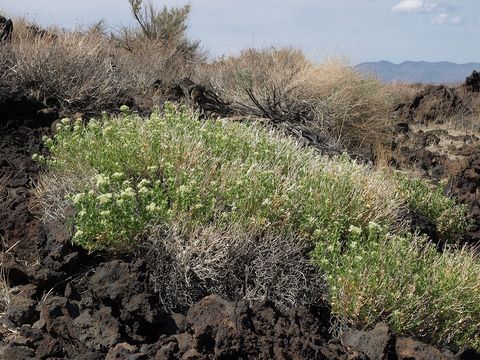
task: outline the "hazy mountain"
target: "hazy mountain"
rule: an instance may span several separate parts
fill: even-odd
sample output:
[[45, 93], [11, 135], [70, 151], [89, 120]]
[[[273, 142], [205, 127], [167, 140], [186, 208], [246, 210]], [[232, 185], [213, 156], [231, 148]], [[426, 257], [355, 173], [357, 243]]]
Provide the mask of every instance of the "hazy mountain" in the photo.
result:
[[476, 63], [458, 64], [450, 62], [443, 62], [407, 61], [400, 64], [396, 64], [386, 61], [380, 61], [378, 62], [367, 62], [356, 65], [355, 67], [363, 72], [371, 74], [375, 74], [382, 80], [386, 82], [393, 82], [395, 81], [413, 83], [459, 83], [464, 81], [467, 76], [471, 74], [473, 70], [480, 71], [480, 63]]

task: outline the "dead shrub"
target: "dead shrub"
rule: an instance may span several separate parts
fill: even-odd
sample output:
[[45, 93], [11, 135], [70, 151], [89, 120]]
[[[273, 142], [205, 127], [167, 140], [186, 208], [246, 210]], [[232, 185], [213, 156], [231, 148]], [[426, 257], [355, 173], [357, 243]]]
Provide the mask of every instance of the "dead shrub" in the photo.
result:
[[308, 259], [309, 245], [306, 241], [290, 236], [275, 236], [268, 234], [253, 236], [251, 232], [232, 226], [228, 228], [220, 228], [213, 224], [192, 231], [180, 223], [173, 226], [156, 226], [152, 229], [146, 246], [148, 250], [148, 260], [152, 270], [151, 280], [166, 309], [173, 310], [188, 307], [206, 295], [214, 293], [231, 300], [245, 299], [250, 302], [268, 300], [287, 306], [305, 305], [319, 303], [325, 293], [324, 280]]
[[391, 106], [390, 99], [382, 84], [374, 78], [367, 78], [346, 64], [338, 60], [330, 60], [320, 64], [315, 64], [307, 60], [301, 52], [293, 49], [247, 49], [238, 56], [219, 59], [205, 68], [205, 80], [209, 80], [213, 88], [242, 115], [252, 115], [265, 117], [277, 122], [301, 122], [307, 124], [312, 129], [331, 136], [351, 145], [373, 144], [390, 132], [390, 125], [386, 119]]

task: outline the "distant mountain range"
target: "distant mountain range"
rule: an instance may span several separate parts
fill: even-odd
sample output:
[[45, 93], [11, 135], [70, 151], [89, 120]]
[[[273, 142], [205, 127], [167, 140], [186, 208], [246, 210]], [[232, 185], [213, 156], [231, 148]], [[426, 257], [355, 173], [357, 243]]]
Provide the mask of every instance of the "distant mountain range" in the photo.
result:
[[458, 64], [450, 62], [443, 62], [407, 61], [400, 64], [396, 64], [386, 61], [380, 61], [378, 62], [367, 62], [356, 65], [355, 68], [363, 72], [370, 74], [374, 74], [382, 80], [386, 82], [427, 83], [435, 84], [446, 83], [459, 83], [464, 82], [466, 77], [471, 74], [473, 70], [480, 71], [480, 63], [476, 63]]

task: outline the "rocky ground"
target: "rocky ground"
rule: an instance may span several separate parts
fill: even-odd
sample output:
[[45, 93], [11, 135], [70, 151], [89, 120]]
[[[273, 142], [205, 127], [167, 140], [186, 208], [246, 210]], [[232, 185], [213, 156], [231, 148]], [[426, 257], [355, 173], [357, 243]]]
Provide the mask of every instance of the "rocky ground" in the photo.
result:
[[399, 169], [411, 171], [422, 177], [445, 184], [448, 194], [455, 198], [458, 202], [467, 206], [469, 219], [472, 225], [467, 236], [463, 241], [468, 244], [480, 245], [480, 133], [478, 109], [475, 108], [480, 101], [478, 73], [474, 72], [463, 85], [457, 87], [435, 86], [426, 86], [405, 103], [398, 105], [396, 112], [399, 119], [394, 136], [390, 164]]
[[[3, 241], [3, 250], [0, 255], [3, 280], [4, 307], [0, 319], [0, 359], [303, 359], [480, 359], [480, 355], [467, 348], [454, 353], [446, 349], [440, 350], [408, 338], [398, 337], [382, 323], [369, 332], [351, 330], [335, 340], [328, 331], [332, 320], [328, 307], [284, 309], [265, 303], [228, 302], [213, 294], [201, 300], [184, 313], [171, 314], [163, 311], [160, 302], [148, 284], [149, 270], [139, 254], [88, 253], [70, 244], [64, 229], [56, 223], [43, 224], [36, 216], [32, 190], [40, 170], [31, 159], [32, 154], [45, 152], [41, 144], [41, 136], [50, 133], [51, 124], [60, 116], [55, 111], [45, 110], [41, 104], [25, 97], [0, 101], [0, 177], [7, 184], [0, 194], [0, 234]], [[480, 158], [472, 151], [460, 167], [451, 188], [457, 189], [459, 199], [468, 203], [480, 184]], [[430, 174], [438, 163], [445, 169], [444, 158], [438, 155], [438, 160], [429, 160], [429, 154], [411, 154], [405, 149], [404, 157], [414, 156], [427, 164], [425, 170]], [[418, 136], [414, 139], [429, 139], [432, 135]]]

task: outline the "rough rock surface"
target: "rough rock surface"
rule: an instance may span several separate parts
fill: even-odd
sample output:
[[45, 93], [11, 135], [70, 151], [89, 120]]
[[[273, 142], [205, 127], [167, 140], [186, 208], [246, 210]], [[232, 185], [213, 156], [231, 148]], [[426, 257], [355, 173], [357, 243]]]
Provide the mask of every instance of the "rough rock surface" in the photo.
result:
[[[413, 170], [421, 176], [436, 183], [441, 182], [445, 183], [447, 194], [456, 199], [458, 203], [466, 205], [468, 212], [468, 217], [471, 223], [467, 236], [462, 241], [469, 244], [476, 245], [480, 244], [480, 199], [479, 195], [480, 179], [480, 140], [478, 134], [452, 129], [453, 125], [441, 125], [427, 121], [425, 124], [419, 124], [413, 119], [408, 120], [408, 116], [406, 116], [407, 123], [403, 121], [397, 126], [392, 147], [392, 155], [389, 160], [391, 165], [402, 170]], [[429, 235], [432, 240], [436, 240], [434, 224], [428, 224], [417, 217], [412, 220], [420, 221], [420, 231]]]
[[458, 113], [460, 109], [466, 113], [470, 111], [468, 107], [468, 102], [461, 95], [459, 89], [442, 85], [427, 85], [414, 96], [405, 103], [400, 104], [395, 108], [400, 117], [404, 118], [410, 121], [421, 123], [425, 123], [434, 121], [440, 123], [446, 119]]
[[480, 73], [474, 70], [471, 75], [467, 77], [465, 81], [464, 86], [469, 92], [480, 92]]

